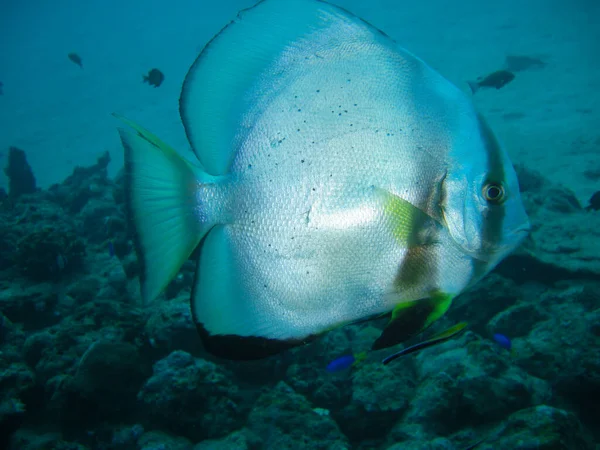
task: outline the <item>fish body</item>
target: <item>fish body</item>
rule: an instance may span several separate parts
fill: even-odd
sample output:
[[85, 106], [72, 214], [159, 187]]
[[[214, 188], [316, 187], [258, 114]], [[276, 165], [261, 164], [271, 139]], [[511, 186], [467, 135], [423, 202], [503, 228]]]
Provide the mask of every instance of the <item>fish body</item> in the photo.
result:
[[327, 365], [326, 370], [331, 373], [338, 372], [350, 368], [354, 364], [355, 360], [354, 355], [344, 355], [332, 361]]
[[81, 68], [83, 68], [82, 60], [80, 56], [76, 53], [70, 53], [69, 52], [68, 57], [70, 60]]
[[512, 343], [510, 339], [506, 335], [499, 333], [495, 333], [493, 336], [494, 340], [503, 348], [507, 350], [511, 350], [512, 346]]
[[148, 74], [143, 76], [143, 82], [147, 82], [150, 85], [154, 86], [155, 88], [160, 86], [164, 80], [164, 74], [158, 69], [154, 68], [148, 72]]
[[516, 175], [507, 155], [466, 95], [419, 59], [395, 44], [387, 35], [344, 10], [323, 1], [266, 0], [244, 11], [208, 44], [187, 74], [180, 99], [181, 119], [198, 164], [190, 164], [156, 136], [127, 119], [120, 118], [135, 131], [119, 129], [125, 152], [126, 197], [141, 269], [142, 295], [147, 302], [158, 296], [199, 243], [198, 266], [191, 299], [192, 315], [208, 352], [230, 359], [257, 359], [300, 345], [337, 326], [386, 315], [391, 320], [372, 349], [384, 348], [415, 336], [444, 314], [453, 298], [481, 278], [521, 242], [530, 226], [520, 198]]
[[109, 241], [107, 246], [109, 255], [111, 258], [115, 256], [115, 250], [114, 245], [112, 241]]
[[481, 88], [492, 88], [499, 89], [503, 87], [507, 84], [511, 82], [515, 77], [513, 73], [507, 70], [498, 70], [484, 77], [480, 77], [477, 81], [469, 81], [468, 84], [471, 89], [473, 94], [477, 92]]
[[414, 353], [433, 346], [444, 342], [460, 334], [466, 329], [467, 324], [466, 322], [462, 322], [452, 327], [437, 334], [426, 340], [419, 342], [385, 358], [382, 362], [385, 366], [397, 358], [413, 353]]
[[546, 63], [542, 60], [538, 58], [524, 55], [507, 55], [505, 62], [505, 69], [510, 72], [515, 72], [524, 71], [532, 69], [540, 69], [545, 67]]
[[354, 354], [344, 355], [333, 360], [327, 365], [326, 370], [331, 373], [339, 372], [348, 369], [355, 366], [361, 362], [366, 358], [367, 354], [366, 352], [360, 352], [362, 353]]

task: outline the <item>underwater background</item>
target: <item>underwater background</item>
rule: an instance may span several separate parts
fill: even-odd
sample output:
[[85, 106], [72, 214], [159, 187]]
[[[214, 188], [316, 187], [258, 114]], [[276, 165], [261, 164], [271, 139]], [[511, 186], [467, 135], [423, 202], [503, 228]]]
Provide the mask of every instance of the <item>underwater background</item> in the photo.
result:
[[[466, 1], [339, 0], [334, 2], [375, 25], [468, 93], [468, 82], [501, 70], [510, 70], [516, 77], [502, 88], [479, 89], [473, 98], [514, 161], [533, 231], [523, 246], [456, 301], [434, 330], [465, 320], [469, 330], [455, 339], [383, 366], [379, 353], [337, 372], [326, 368], [340, 356], [365, 351], [382, 329], [377, 322], [351, 326], [328, 333], [311, 344], [262, 361], [234, 362], [211, 357], [203, 349], [190, 315], [189, 298], [195, 263], [188, 260], [162, 297], [147, 306], [140, 302], [139, 269], [126, 221], [122, 171], [123, 153], [112, 112], [132, 118], [192, 159], [177, 108], [184, 75], [207, 41], [252, 1], [32, 1], [2, 0], [0, 8], [0, 163], [4, 170], [0, 176], [0, 448], [23, 449], [549, 449], [594, 449], [600, 438], [600, 199], [588, 203], [600, 186], [600, 2], [590, 0]], [[154, 69], [165, 75], [154, 86], [142, 79]]]

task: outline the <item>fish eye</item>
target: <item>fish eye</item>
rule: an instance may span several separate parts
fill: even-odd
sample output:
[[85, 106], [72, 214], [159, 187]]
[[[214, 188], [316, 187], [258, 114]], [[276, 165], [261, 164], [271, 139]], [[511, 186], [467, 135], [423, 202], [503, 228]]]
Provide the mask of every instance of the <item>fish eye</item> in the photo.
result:
[[488, 203], [495, 204], [501, 204], [505, 197], [505, 192], [504, 188], [501, 184], [491, 183], [487, 183], [483, 188], [483, 195], [485, 199]]

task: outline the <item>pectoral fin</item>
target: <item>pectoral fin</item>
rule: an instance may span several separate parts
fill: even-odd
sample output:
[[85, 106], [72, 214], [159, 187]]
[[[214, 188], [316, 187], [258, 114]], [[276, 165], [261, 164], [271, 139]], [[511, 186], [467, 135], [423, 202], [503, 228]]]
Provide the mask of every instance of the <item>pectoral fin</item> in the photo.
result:
[[417, 335], [429, 327], [433, 322], [441, 317], [447, 310], [450, 307], [453, 297], [450, 295], [439, 292], [435, 292], [428, 298], [409, 302], [399, 303], [392, 312], [390, 321], [380, 336], [372, 345], [372, 350], [377, 350], [389, 347], [405, 341]]

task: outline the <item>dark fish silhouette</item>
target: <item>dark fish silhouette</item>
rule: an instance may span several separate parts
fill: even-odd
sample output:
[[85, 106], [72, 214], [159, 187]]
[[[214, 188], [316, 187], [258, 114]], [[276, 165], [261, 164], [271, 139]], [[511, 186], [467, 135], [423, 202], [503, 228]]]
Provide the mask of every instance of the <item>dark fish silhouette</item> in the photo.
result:
[[592, 210], [596, 211], [600, 210], [600, 191], [596, 191], [591, 197], [589, 201], [589, 205], [585, 208], [588, 212]]
[[153, 68], [155, 69], [150, 70], [148, 74], [143, 76], [143, 81], [155, 87], [159, 87], [162, 83], [164, 80], [164, 75], [159, 69]]
[[76, 64], [80, 67], [83, 68], [82, 61], [81, 57], [78, 54], [74, 53], [70, 53], [69, 52], [68, 57], [72, 62]]
[[3, 84], [4, 83], [0, 82], [0, 95], [3, 95]]
[[514, 79], [515, 75], [511, 72], [506, 70], [498, 70], [484, 77], [480, 77], [475, 81], [467, 81], [474, 95], [481, 87], [487, 87], [499, 89], [503, 87]]
[[516, 72], [539, 68], [543, 68], [547, 65], [544, 61], [538, 58], [522, 55], [506, 55], [505, 69], [511, 72]]

